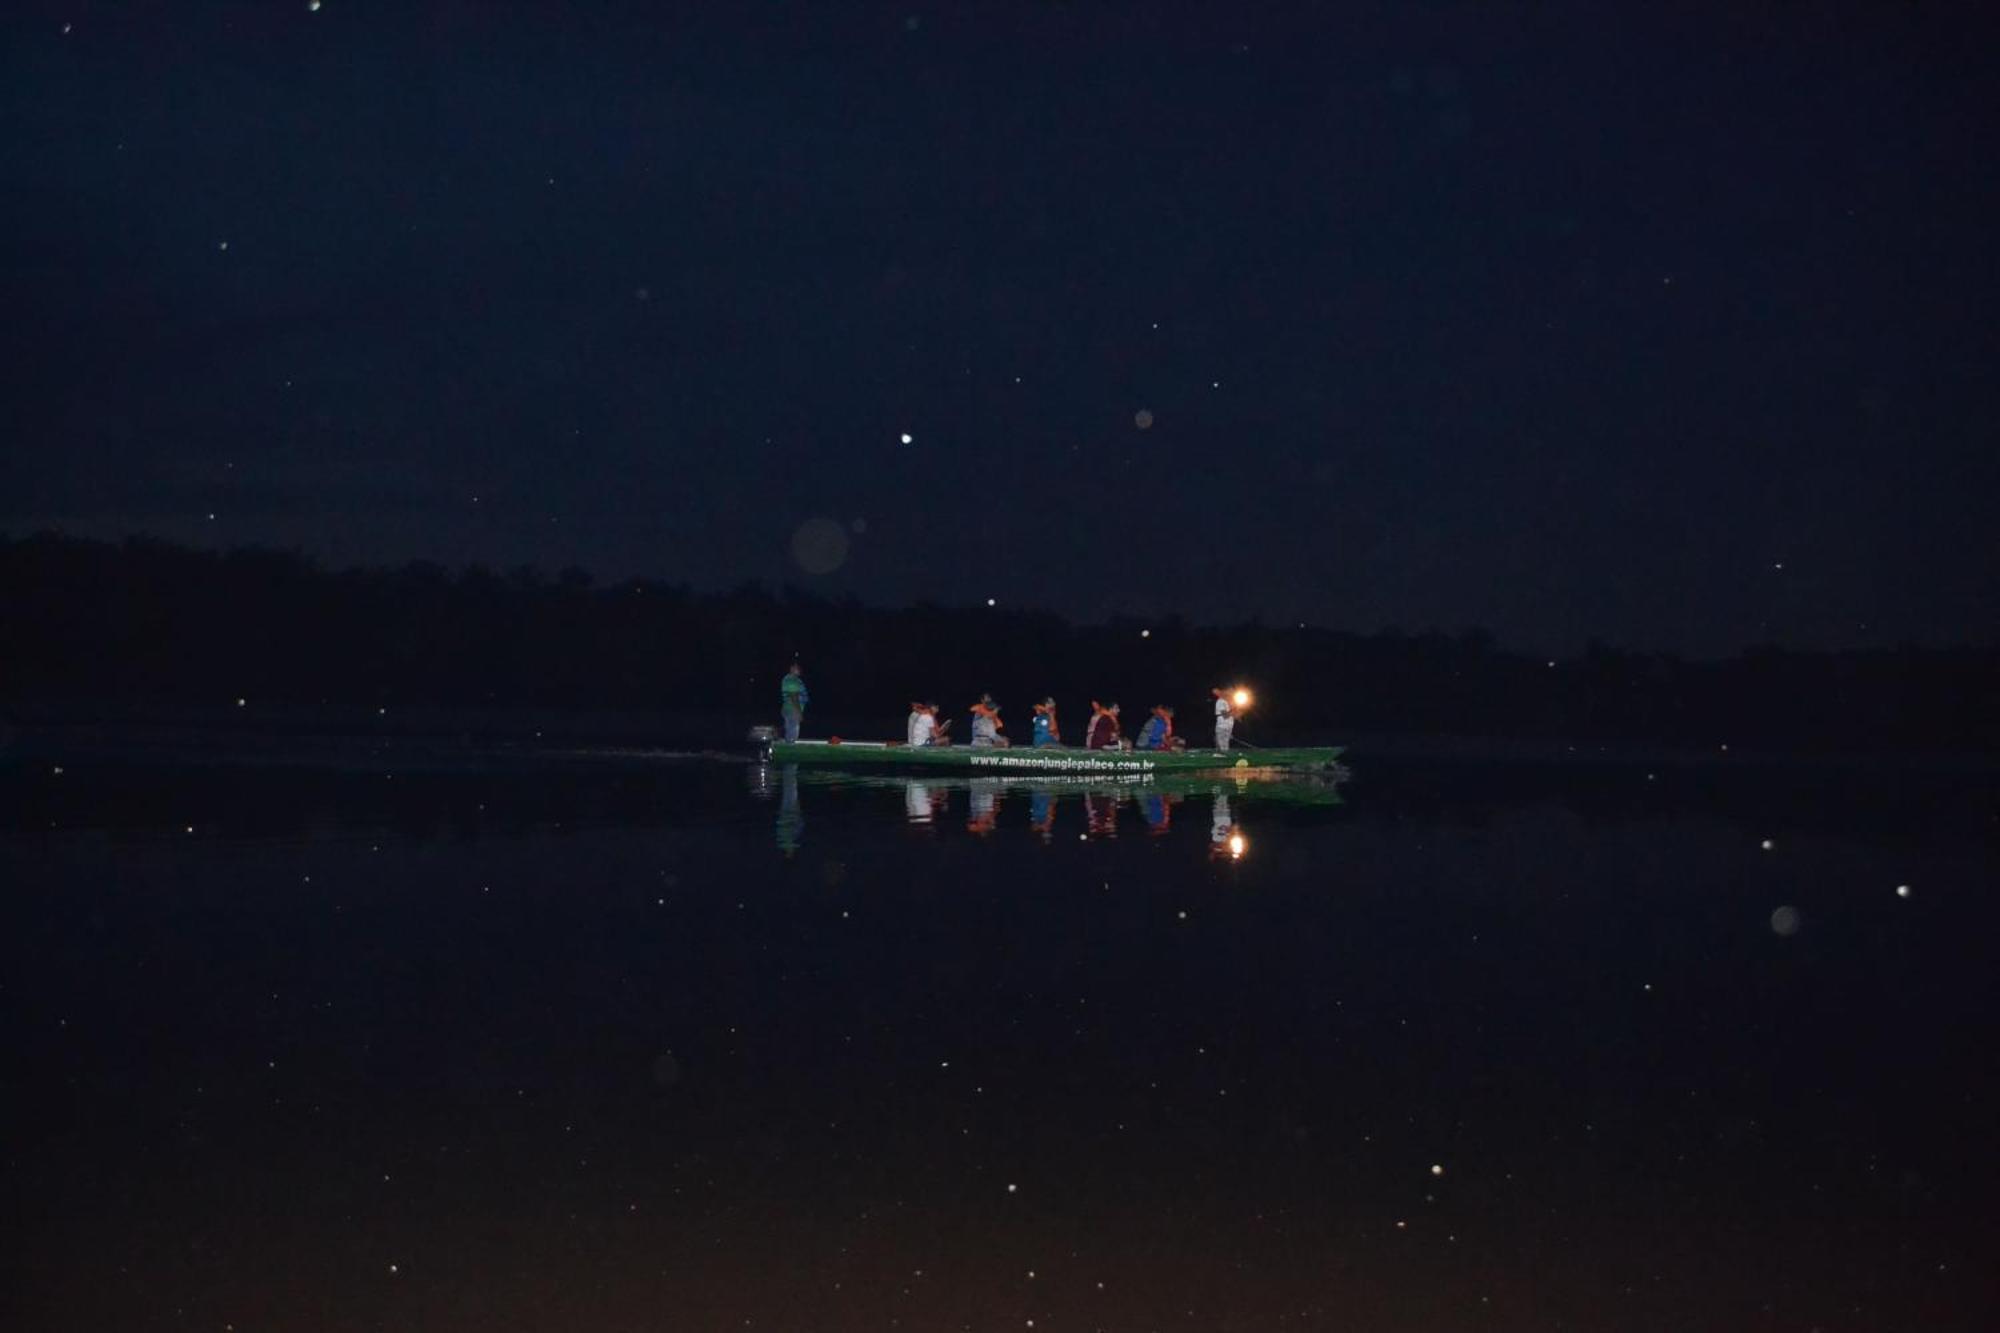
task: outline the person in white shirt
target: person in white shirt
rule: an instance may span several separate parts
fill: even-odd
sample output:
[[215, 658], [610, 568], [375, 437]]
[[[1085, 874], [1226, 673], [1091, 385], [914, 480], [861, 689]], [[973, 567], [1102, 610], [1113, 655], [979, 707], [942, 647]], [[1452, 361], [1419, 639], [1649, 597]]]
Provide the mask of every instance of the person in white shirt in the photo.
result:
[[1219, 688], [1213, 688], [1215, 719], [1214, 727], [1215, 747], [1220, 752], [1230, 751], [1235, 721], [1235, 711], [1229, 692]]
[[907, 742], [910, 747], [928, 747], [938, 743], [938, 732], [934, 707], [920, 703], [913, 703], [907, 726]]

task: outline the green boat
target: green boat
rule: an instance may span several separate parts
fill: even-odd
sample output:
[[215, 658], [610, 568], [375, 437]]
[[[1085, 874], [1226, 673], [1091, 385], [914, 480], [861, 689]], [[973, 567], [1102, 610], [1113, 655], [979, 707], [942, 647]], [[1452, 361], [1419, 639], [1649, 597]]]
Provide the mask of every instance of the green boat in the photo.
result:
[[1066, 747], [1004, 748], [963, 745], [914, 747], [894, 742], [773, 740], [765, 744], [764, 755], [771, 763], [853, 768], [896, 767], [906, 769], [941, 770], [996, 776], [1042, 772], [1111, 774], [1220, 773], [1245, 769], [1303, 771], [1334, 768], [1345, 747], [1261, 748], [1253, 751], [1197, 749], [1171, 751], [1093, 750]]

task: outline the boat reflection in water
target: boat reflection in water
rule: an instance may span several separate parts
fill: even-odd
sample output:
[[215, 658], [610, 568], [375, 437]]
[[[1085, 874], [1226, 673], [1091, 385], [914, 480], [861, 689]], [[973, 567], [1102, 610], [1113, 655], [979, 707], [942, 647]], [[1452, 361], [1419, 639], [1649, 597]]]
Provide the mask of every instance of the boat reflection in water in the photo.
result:
[[778, 847], [788, 857], [796, 854], [802, 842], [805, 822], [799, 797], [799, 765], [791, 764], [776, 767], [765, 764], [753, 764], [749, 771], [749, 789], [758, 800], [770, 800], [775, 794], [779, 803], [775, 832]]
[[905, 789], [906, 818], [910, 824], [918, 826], [933, 826], [945, 810], [947, 804], [946, 793], [931, 783], [910, 780]]
[[1210, 833], [1210, 859], [1241, 860], [1247, 850], [1247, 839], [1235, 822], [1228, 791], [1218, 791], [1214, 797]]
[[[1149, 838], [1170, 839], [1175, 811], [1190, 799], [1210, 801], [1208, 855], [1215, 861], [1241, 861], [1250, 846], [1233, 804], [1245, 801], [1277, 805], [1329, 807], [1341, 805], [1337, 779], [1275, 778], [1253, 774], [1222, 777], [1138, 777], [1111, 780], [1099, 775], [1043, 775], [999, 777], [902, 777], [785, 766], [755, 766], [750, 787], [760, 799], [778, 801], [777, 842], [788, 856], [799, 850], [805, 824], [800, 797], [800, 787], [834, 792], [901, 791], [904, 824], [913, 832], [930, 838], [949, 826], [959, 793], [964, 793], [965, 831], [982, 840], [1021, 826], [1013, 798], [1025, 798], [1026, 829], [1047, 846], [1068, 828], [1083, 842], [1118, 838], [1121, 824], [1136, 825]], [[1071, 797], [1082, 807], [1082, 828], [1070, 822]]]

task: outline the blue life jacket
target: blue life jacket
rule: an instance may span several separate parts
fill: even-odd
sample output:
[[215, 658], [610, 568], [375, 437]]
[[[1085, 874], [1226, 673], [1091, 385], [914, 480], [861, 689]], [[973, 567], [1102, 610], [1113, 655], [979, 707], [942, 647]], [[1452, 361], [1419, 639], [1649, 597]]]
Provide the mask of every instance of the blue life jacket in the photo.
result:
[[1043, 713], [1037, 713], [1032, 720], [1033, 733], [1032, 742], [1034, 746], [1048, 746], [1056, 743], [1052, 731], [1049, 717]]
[[1166, 734], [1166, 722], [1157, 715], [1150, 719], [1143, 729], [1137, 744], [1137, 748], [1150, 750], [1159, 749], [1163, 746]]

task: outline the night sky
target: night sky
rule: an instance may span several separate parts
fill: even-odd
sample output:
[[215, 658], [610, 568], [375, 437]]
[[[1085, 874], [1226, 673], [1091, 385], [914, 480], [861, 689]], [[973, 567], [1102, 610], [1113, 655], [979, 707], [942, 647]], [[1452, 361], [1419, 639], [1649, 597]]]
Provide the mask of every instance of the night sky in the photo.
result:
[[6, 292], [7, 446], [0, 454], [0, 529], [298, 547], [335, 564], [431, 560], [663, 577], [718, 590], [755, 577], [878, 602], [996, 600], [1094, 618], [1122, 613], [1407, 630], [1488, 626], [1508, 645], [1568, 651], [1588, 638], [1707, 655], [1766, 640], [1819, 648], [1992, 638], [2000, 591], [1989, 529], [1998, 494], [1992, 49], [1970, 6], [1850, 5], [1345, 5], [1262, 18], [1144, 4], [567, 6], [261, 2], [30, 5], [0, 20], [0, 256]]

